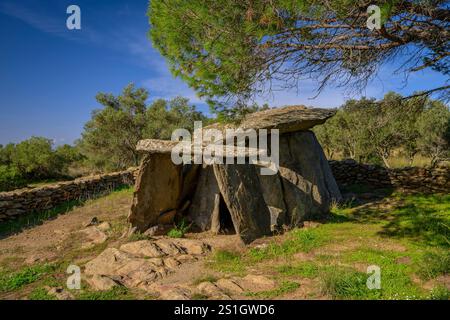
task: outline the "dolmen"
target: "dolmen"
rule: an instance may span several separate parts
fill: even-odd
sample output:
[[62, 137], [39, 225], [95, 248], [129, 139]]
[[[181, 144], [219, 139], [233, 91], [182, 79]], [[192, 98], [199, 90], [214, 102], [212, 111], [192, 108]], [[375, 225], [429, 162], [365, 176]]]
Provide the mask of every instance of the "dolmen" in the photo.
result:
[[[236, 232], [242, 241], [247, 244], [261, 237], [302, 225], [304, 221], [322, 218], [327, 215], [333, 202], [341, 201], [341, 195], [321, 146], [311, 128], [321, 124], [334, 115], [336, 111], [329, 109], [307, 108], [303, 106], [290, 106], [282, 108], [271, 109], [247, 115], [239, 125], [228, 125], [215, 124], [203, 129], [214, 129], [215, 136], [222, 134], [222, 139], [194, 142], [198, 129], [193, 132], [194, 141], [167, 141], [150, 139], [140, 141], [137, 146], [137, 150], [144, 154], [136, 181], [133, 201], [128, 219], [133, 229], [141, 232], [160, 224], [170, 224], [181, 218], [188, 219], [199, 231], [226, 232]], [[251, 136], [248, 132], [267, 138], [270, 143], [251, 144]], [[184, 149], [183, 157], [191, 158], [191, 162], [174, 160], [174, 150], [181, 151], [181, 145]], [[228, 140], [230, 128], [237, 132], [237, 143], [233, 136], [231, 146]], [[198, 157], [202, 152], [218, 156], [211, 161], [205, 161], [205, 155]], [[270, 153], [272, 161], [261, 161], [261, 155]], [[240, 140], [239, 134], [245, 138]]]

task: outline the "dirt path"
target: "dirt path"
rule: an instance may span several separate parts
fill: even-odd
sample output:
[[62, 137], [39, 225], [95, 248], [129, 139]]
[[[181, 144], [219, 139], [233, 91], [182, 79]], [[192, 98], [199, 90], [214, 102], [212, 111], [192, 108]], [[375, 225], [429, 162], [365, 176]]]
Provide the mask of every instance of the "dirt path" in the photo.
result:
[[[88, 201], [81, 206], [73, 209], [68, 214], [62, 214], [51, 220], [9, 236], [0, 240], [0, 265], [9, 264], [10, 267], [17, 267], [23, 264], [29, 264], [46, 261], [53, 261], [64, 255], [65, 242], [77, 241], [81, 238], [75, 234], [86, 227], [85, 225], [95, 217], [100, 221], [106, 221], [112, 224], [115, 233], [120, 233], [125, 226], [126, 218], [131, 202], [131, 191], [122, 191], [99, 199]], [[117, 238], [118, 234], [111, 234], [112, 238]], [[7, 259], [11, 263], [5, 263]]]

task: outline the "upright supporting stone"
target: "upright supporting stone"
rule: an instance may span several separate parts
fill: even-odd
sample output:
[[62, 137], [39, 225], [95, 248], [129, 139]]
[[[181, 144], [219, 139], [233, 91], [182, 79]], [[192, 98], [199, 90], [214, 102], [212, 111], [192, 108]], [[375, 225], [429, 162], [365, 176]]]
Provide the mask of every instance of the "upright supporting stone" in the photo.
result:
[[338, 201], [342, 198], [322, 149], [313, 132], [309, 131], [300, 132], [288, 133], [282, 136], [280, 142], [280, 175], [282, 179], [284, 194], [284, 198], [288, 212], [290, 224], [295, 227], [305, 220], [317, 218], [321, 215], [328, 213], [332, 200]]
[[176, 165], [172, 162], [170, 154], [155, 153], [146, 155], [141, 164], [139, 173], [136, 182], [136, 188], [132, 205], [128, 220], [138, 231], [145, 231], [148, 227], [158, 223], [158, 219], [163, 219], [163, 216], [172, 212], [179, 208], [182, 189], [182, 171], [183, 167], [180, 165]]
[[239, 235], [243, 242], [247, 244], [263, 236], [271, 234], [270, 225], [270, 213], [265, 203], [259, 180], [256, 172], [257, 168], [253, 165], [245, 164], [225, 165], [218, 165], [214, 164], [214, 171], [222, 196], [228, 208], [237, 234]]
[[219, 234], [221, 228], [220, 221], [220, 201], [221, 197], [220, 194], [215, 194], [214, 203], [214, 208], [211, 219], [211, 232], [214, 234]]
[[271, 175], [261, 175], [259, 169], [257, 169], [261, 187], [263, 192], [263, 196], [267, 206], [268, 206], [271, 216], [271, 221], [272, 229], [277, 229], [287, 223], [286, 218], [287, 211], [286, 206], [284, 200], [283, 189], [281, 179], [279, 174]]
[[211, 227], [211, 221], [216, 205], [216, 196], [221, 194], [216, 180], [212, 166], [207, 165], [203, 165], [200, 172], [196, 189], [189, 211], [189, 218], [203, 231], [208, 231]]

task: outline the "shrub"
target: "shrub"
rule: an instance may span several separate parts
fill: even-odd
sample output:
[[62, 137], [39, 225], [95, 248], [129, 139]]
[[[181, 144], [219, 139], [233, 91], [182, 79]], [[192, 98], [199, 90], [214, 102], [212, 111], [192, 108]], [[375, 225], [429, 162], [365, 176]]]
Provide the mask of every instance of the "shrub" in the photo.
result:
[[26, 186], [26, 182], [22, 175], [20, 174], [18, 170], [12, 167], [7, 166], [3, 165], [0, 165], [0, 192], [3, 191], [8, 191]]
[[189, 224], [188, 226], [186, 222], [183, 218], [179, 224], [174, 226], [174, 228], [169, 231], [167, 235], [172, 238], [180, 238], [184, 237], [185, 233], [189, 230], [190, 226]]

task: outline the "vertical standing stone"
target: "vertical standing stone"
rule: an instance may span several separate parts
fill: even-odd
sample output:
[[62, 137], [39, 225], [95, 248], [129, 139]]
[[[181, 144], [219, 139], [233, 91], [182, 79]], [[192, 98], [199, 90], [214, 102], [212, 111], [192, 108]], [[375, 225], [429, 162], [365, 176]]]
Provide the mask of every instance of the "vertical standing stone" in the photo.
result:
[[146, 155], [142, 161], [136, 183], [136, 187], [132, 205], [128, 219], [129, 222], [140, 231], [144, 231], [149, 227], [158, 223], [158, 220], [165, 214], [173, 213], [173, 210], [176, 210], [180, 204], [180, 198], [182, 190], [182, 165], [176, 165], [172, 162], [170, 154], [155, 153]]
[[256, 172], [258, 173], [261, 186], [263, 193], [264, 200], [268, 207], [271, 215], [271, 221], [272, 229], [276, 229], [280, 227], [286, 223], [286, 217], [287, 211], [284, 199], [282, 184], [281, 179], [278, 173], [274, 175], [261, 175], [258, 167]]
[[245, 244], [249, 243], [260, 237], [271, 234], [270, 225], [270, 213], [265, 203], [256, 170], [255, 165], [245, 164], [221, 165], [213, 164], [214, 171], [219, 187], [221, 193], [230, 213], [236, 232]]
[[214, 234], [219, 234], [221, 228], [220, 221], [220, 204], [221, 198], [220, 194], [215, 194], [214, 203], [214, 209], [212, 214], [211, 223], [211, 232]]
[[290, 133], [282, 135], [280, 143], [280, 175], [282, 179], [284, 193], [284, 197], [291, 225], [296, 226], [305, 220], [317, 218], [328, 212], [333, 199], [337, 201], [341, 199], [340, 193], [322, 149], [313, 132], [309, 131]]
[[194, 197], [193, 196], [192, 204], [189, 209], [189, 217], [202, 231], [206, 231], [210, 229], [212, 216], [215, 209], [215, 197], [220, 194], [219, 188], [216, 180], [212, 166], [204, 165], [200, 171]]

